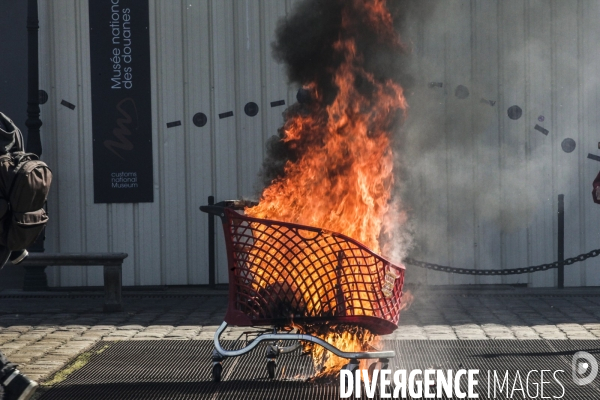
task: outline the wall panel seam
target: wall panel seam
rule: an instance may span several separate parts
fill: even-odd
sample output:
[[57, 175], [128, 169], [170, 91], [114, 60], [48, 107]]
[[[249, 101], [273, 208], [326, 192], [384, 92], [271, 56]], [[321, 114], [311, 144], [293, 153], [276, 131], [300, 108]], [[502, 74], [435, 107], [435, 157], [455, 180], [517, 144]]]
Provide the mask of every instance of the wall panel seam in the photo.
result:
[[163, 67], [162, 44], [161, 39], [163, 33], [160, 8], [160, 1], [154, 0], [155, 8], [155, 26], [156, 32], [154, 45], [156, 49], [156, 59], [157, 79], [155, 83], [157, 90], [157, 96], [159, 103], [157, 106], [157, 134], [159, 157], [158, 167], [159, 169], [159, 215], [160, 259], [160, 263], [161, 285], [166, 285], [167, 280], [166, 261], [166, 238], [163, 233], [163, 229], [166, 225], [164, 205], [165, 203], [165, 196], [163, 184], [165, 179], [163, 166], [164, 158], [164, 150], [163, 124], [164, 120], [162, 108], [160, 105], [160, 101], [163, 88], [161, 76]]
[[[76, 58], [77, 62], [77, 72], [76, 81], [77, 85], [78, 109], [77, 115], [78, 119], [78, 133], [77, 138], [79, 153], [79, 185], [80, 221], [81, 247], [79, 250], [83, 252], [87, 251], [87, 225], [85, 197], [85, 177], [84, 163], [85, 156], [83, 151], [85, 143], [83, 137], [86, 133], [84, 127], [84, 103], [87, 103], [83, 93], [83, 36], [82, 27], [83, 21], [82, 8], [80, 2], [82, 0], [76, 0], [74, 6], [76, 38], [76, 48], [79, 53]], [[88, 268], [83, 268], [82, 274], [83, 286], [87, 286], [88, 282]]]
[[[578, 0], [577, 3], [577, 64], [577, 96], [578, 100], [577, 107], [577, 136], [576, 140], [577, 146], [578, 186], [579, 221], [579, 239], [578, 254], [585, 252], [590, 250], [585, 249], [586, 237], [585, 221], [586, 209], [585, 198], [580, 195], [585, 184], [585, 168], [584, 163], [586, 159], [581, 147], [584, 141], [586, 128], [582, 121], [583, 115], [583, 93], [582, 89], [583, 77], [583, 62], [584, 58], [582, 52], [583, 34], [581, 24], [583, 20], [583, 7], [582, 0]], [[581, 263], [580, 272], [580, 286], [586, 286], [587, 266], [588, 262], [585, 261]]]
[[[182, 29], [181, 42], [182, 53], [183, 97], [183, 123], [184, 145], [185, 187], [191, 187], [191, 170], [190, 166], [192, 157], [190, 153], [191, 149], [190, 143], [191, 128], [188, 123], [189, 119], [189, 94], [190, 90], [189, 79], [189, 65], [190, 61], [187, 49], [188, 27], [186, 15], [187, 11], [186, 6], [186, 0], [181, 0], [181, 25]], [[189, 251], [193, 246], [192, 224], [189, 222], [190, 218], [182, 218], [185, 225], [186, 239], [186, 252], [185, 256], [186, 272], [186, 283], [191, 285], [192, 277], [192, 268]], [[189, 206], [193, 203], [191, 198], [192, 194], [190, 190], [186, 190], [185, 201], [185, 214], [193, 212]]]
[[[235, 144], [236, 159], [240, 160], [240, 130], [242, 114], [241, 110], [240, 87], [243, 83], [242, 82], [240, 68], [235, 68], [234, 77], [234, 86], [233, 84], [234, 96], [233, 103], [235, 108], [234, 109]], [[234, 66], [238, 65], [240, 49], [239, 31], [240, 27], [239, 21], [240, 17], [239, 9], [233, 2], [237, 0], [229, 0], [233, 10], [233, 23], [234, 29], [233, 42], [233, 62]], [[236, 197], [239, 197], [240, 193], [242, 193], [242, 180], [243, 178], [239, 162], [236, 166]], [[249, 0], [241, 0], [245, 2]]]
[[[51, 93], [54, 100], [52, 103], [53, 112], [52, 113], [54, 117], [52, 120], [52, 134], [53, 142], [57, 143], [58, 122], [56, 117], [58, 110], [56, 104], [58, 103], [57, 82], [57, 64], [55, 55], [56, 53], [56, 35], [54, 19], [55, 19], [55, 11], [56, 3], [51, 1], [48, 8], [49, 16], [47, 20], [49, 24], [51, 52], [50, 50], [51, 86]], [[55, 280], [58, 284], [58, 286], [62, 286], [62, 267], [55, 267]], [[58, 198], [60, 183], [60, 177], [53, 184], [58, 201], [61, 202]], [[58, 177], [60, 176], [60, 166], [58, 164], [53, 168], [54, 174]], [[59, 238], [61, 234], [60, 224], [56, 223], [56, 231]], [[60, 240], [56, 240], [57, 252], [61, 252], [61, 245]], [[56, 221], [60, 221], [60, 207], [56, 207], [57, 216], [56, 217]], [[58, 159], [58, 155], [55, 153], [55, 159]], [[56, 146], [53, 151], [57, 152]]]
[[[502, 6], [503, 2], [498, 1], [497, 4], [497, 19], [496, 24], [497, 28], [498, 52], [498, 81], [497, 85], [498, 91], [498, 107], [497, 111], [498, 117], [498, 146], [499, 152], [498, 163], [499, 171], [503, 170], [504, 141], [503, 139], [504, 125], [502, 115], [502, 111], [505, 106], [504, 102], [503, 85], [504, 72], [503, 69], [503, 59], [502, 48], [504, 31], [502, 28], [502, 21], [503, 11]], [[503, 269], [507, 268], [505, 250], [505, 234], [501, 228], [500, 237], [500, 268]], [[499, 191], [501, 197], [502, 195], [503, 178], [501, 173], [499, 173]], [[501, 208], [499, 211], [501, 222], [504, 218], [504, 213]], [[502, 276], [501, 281], [502, 285], [507, 283], [506, 277]]]

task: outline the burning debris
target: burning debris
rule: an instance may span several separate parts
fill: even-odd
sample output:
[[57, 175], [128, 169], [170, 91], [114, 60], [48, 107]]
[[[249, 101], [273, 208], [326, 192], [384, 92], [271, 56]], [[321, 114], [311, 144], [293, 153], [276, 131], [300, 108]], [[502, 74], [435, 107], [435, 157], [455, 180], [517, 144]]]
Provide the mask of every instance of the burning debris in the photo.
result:
[[[267, 157], [263, 169], [263, 179], [267, 185], [257, 206], [246, 210], [245, 215], [313, 226], [344, 234], [362, 243], [377, 253], [388, 253], [384, 237], [391, 237], [392, 226], [403, 224], [407, 216], [397, 207], [392, 207], [393, 171], [392, 133], [405, 115], [407, 104], [395, 72], [394, 61], [404, 48], [394, 27], [394, 19], [384, 0], [309, 0], [299, 4], [292, 16], [280, 22], [277, 31], [277, 40], [273, 45], [275, 57], [286, 64], [289, 79], [302, 87], [297, 96], [298, 103], [291, 106], [284, 113], [285, 122], [278, 135], [267, 142]], [[336, 274], [336, 264], [313, 266], [324, 261], [312, 259], [310, 268], [305, 268], [300, 276], [288, 276], [283, 281], [275, 270], [266, 285], [256, 290], [275, 292], [283, 296], [274, 307], [310, 315], [314, 308], [334, 310], [343, 304], [343, 299], [336, 299], [333, 288], [319, 287], [317, 294], [304, 290], [302, 298], [288, 298], [289, 287], [314, 286], [322, 277], [316, 272], [326, 268], [328, 274]], [[360, 351], [372, 346], [376, 336], [360, 327], [322, 325], [318, 326], [297, 326], [301, 331], [315, 334], [343, 349]], [[315, 363], [322, 373], [336, 372], [345, 361], [319, 349], [312, 350]], [[366, 280], [371, 275], [365, 270], [365, 285], [370, 285]], [[278, 250], [262, 249], [267, 255]], [[356, 264], [353, 268], [367, 268]]]

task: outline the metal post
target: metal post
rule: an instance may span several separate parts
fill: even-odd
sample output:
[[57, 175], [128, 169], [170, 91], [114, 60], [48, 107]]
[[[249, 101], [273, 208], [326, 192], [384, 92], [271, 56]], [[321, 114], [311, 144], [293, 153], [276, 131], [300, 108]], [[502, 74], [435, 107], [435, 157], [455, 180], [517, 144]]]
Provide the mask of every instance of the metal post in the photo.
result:
[[[216, 271], [215, 260], [215, 219], [214, 214], [208, 213], [209, 222], [208, 227], [208, 242], [209, 250], [208, 248], [209, 260], [209, 284], [211, 288], [214, 288], [216, 283], [215, 280]], [[215, 205], [215, 200], [214, 196], [208, 196], [208, 205]]]
[[[39, 95], [39, 73], [38, 50], [38, 35], [39, 29], [38, 6], [37, 0], [28, 0], [27, 17], [28, 45], [28, 84], [27, 119], [25, 123], [27, 127], [27, 151], [35, 154], [41, 157], [42, 149], [40, 135], [40, 128], [42, 125], [40, 118]], [[36, 266], [34, 267], [25, 267], [25, 272], [23, 288], [26, 291], [37, 291], [48, 290], [47, 279], [44, 266]], [[27, 249], [31, 252], [44, 252], [44, 245], [45, 231], [43, 231], [32, 245]]]
[[28, 101], [27, 114], [28, 118], [25, 124], [28, 128], [27, 137], [27, 151], [35, 154], [41, 157], [42, 151], [40, 136], [40, 127], [43, 125], [40, 119], [39, 96], [39, 75], [38, 52], [38, 33], [39, 29], [38, 10], [38, 4], [37, 0], [28, 0], [27, 22], [28, 38]]
[[[41, 157], [42, 149], [40, 135], [40, 128], [42, 125], [40, 118], [39, 95], [39, 74], [38, 51], [38, 33], [39, 29], [38, 10], [38, 4], [37, 0], [28, 0], [27, 19], [28, 41], [28, 91], [27, 112], [28, 118], [25, 123], [27, 127], [27, 151], [35, 154]], [[44, 245], [45, 231], [43, 231], [32, 245], [27, 249], [31, 252], [44, 252]], [[38, 271], [38, 278], [39, 284], [30, 286], [41, 290], [47, 287], [39, 278], [42, 274]], [[28, 271], [25, 279], [27, 279]]]
[[[560, 262], [564, 261], [564, 195], [560, 194], [558, 197], [558, 261]], [[560, 266], [558, 269], [558, 288], [564, 288], [564, 266]]]

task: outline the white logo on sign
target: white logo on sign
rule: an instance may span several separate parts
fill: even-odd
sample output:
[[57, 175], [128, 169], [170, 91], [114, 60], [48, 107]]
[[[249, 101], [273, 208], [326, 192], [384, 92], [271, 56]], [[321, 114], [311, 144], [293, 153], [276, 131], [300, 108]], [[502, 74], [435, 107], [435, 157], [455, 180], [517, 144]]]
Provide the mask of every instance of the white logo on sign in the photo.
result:
[[581, 351], [576, 353], [573, 357], [572, 362], [572, 376], [574, 383], [580, 386], [586, 385], [592, 382], [596, 377], [598, 373], [598, 364], [596, 359], [589, 353]]

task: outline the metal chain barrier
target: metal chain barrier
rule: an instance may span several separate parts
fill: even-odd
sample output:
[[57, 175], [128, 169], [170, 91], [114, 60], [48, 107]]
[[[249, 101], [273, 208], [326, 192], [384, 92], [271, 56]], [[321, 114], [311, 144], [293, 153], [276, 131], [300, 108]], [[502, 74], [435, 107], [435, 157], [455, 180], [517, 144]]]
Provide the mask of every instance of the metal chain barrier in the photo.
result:
[[404, 259], [404, 263], [410, 265], [431, 270], [449, 273], [486, 276], [497, 275], [515, 275], [547, 270], [567, 265], [571, 265], [600, 255], [600, 248], [578, 256], [566, 259], [563, 261], [556, 261], [551, 263], [532, 266], [526, 268], [506, 269], [481, 270], [458, 268], [429, 263], [409, 258]]

